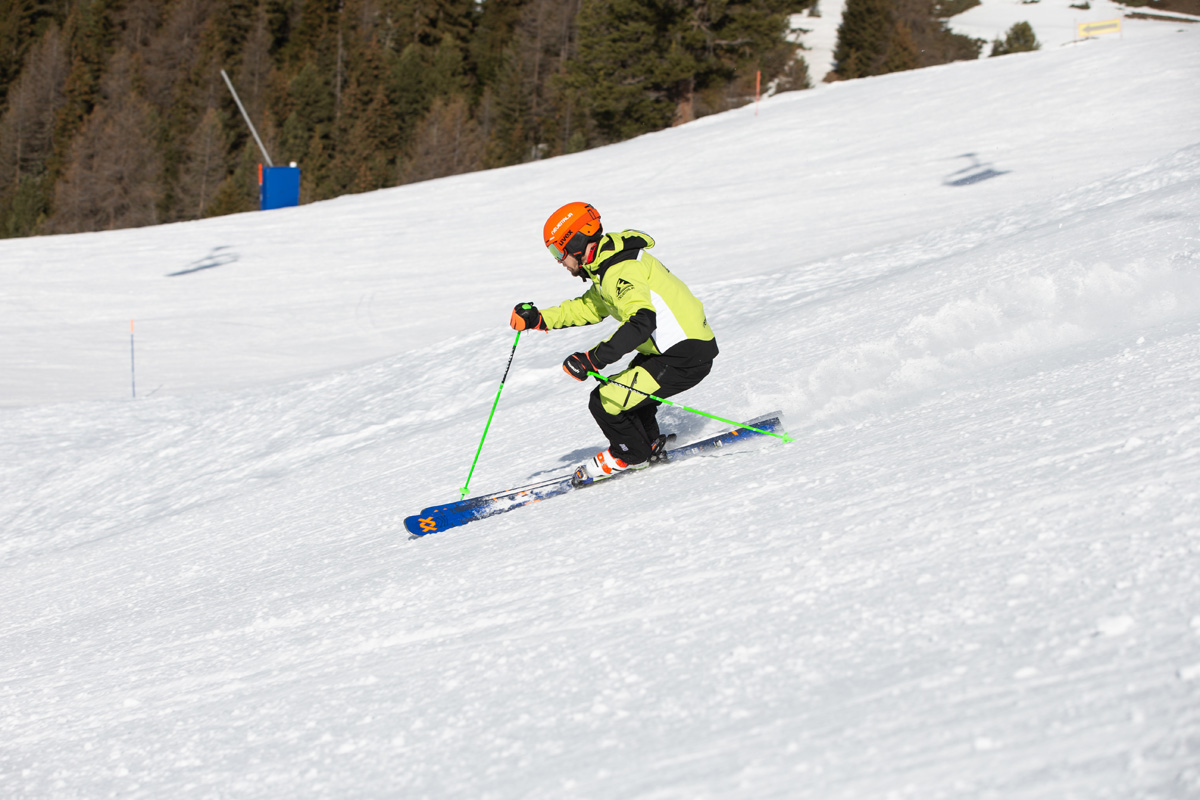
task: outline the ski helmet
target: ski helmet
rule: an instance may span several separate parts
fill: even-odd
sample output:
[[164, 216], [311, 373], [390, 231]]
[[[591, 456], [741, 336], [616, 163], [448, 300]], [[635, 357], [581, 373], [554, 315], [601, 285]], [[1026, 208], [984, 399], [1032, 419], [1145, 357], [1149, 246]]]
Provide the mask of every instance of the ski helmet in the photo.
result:
[[571, 202], [561, 207], [550, 216], [544, 226], [544, 241], [551, 254], [560, 263], [566, 255], [572, 255], [582, 264], [590, 263], [595, 257], [594, 248], [589, 251], [589, 246], [599, 241], [603, 234], [603, 229], [599, 213], [592, 205], [581, 202]]

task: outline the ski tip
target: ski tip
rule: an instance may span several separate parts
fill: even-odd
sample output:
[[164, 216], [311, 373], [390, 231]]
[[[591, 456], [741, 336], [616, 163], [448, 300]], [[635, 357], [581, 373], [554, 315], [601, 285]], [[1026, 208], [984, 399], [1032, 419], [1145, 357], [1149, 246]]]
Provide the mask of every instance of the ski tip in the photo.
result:
[[404, 519], [404, 524], [406, 529], [410, 535], [409, 539], [418, 538], [432, 532], [436, 531], [432, 515], [425, 517], [418, 515], [414, 515]]

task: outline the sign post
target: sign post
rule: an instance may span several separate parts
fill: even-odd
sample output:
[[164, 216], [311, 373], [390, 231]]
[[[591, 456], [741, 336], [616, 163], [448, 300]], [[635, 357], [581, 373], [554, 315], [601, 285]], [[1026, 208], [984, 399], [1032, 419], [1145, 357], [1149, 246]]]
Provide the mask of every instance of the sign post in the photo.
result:
[[134, 320], [131, 319], [130, 324], [130, 343], [131, 365], [131, 386], [133, 399], [136, 399], [136, 383], [134, 349]]

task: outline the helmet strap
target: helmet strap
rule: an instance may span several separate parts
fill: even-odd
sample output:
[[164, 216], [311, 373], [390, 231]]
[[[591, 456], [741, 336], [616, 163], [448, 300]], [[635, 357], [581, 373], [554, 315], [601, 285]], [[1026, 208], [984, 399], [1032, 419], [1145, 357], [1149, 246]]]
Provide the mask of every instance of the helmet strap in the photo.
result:
[[584, 251], [582, 262], [585, 265], [591, 264], [595, 259], [598, 247], [598, 242], [591, 242]]

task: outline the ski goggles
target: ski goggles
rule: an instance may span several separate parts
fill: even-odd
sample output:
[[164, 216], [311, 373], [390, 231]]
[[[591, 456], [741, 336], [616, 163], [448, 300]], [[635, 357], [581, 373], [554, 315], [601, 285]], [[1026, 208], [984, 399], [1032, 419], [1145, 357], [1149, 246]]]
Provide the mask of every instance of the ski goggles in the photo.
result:
[[577, 258], [582, 258], [583, 252], [587, 245], [587, 237], [582, 233], [577, 231], [569, 237], [562, 247], [552, 243], [547, 244], [548, 250], [555, 260], [561, 263], [568, 253], [574, 253]]

